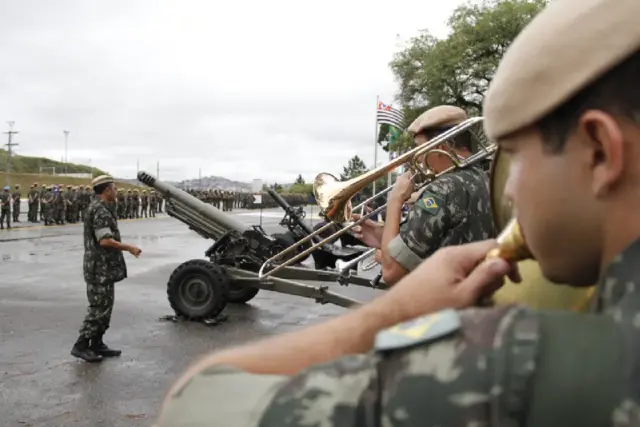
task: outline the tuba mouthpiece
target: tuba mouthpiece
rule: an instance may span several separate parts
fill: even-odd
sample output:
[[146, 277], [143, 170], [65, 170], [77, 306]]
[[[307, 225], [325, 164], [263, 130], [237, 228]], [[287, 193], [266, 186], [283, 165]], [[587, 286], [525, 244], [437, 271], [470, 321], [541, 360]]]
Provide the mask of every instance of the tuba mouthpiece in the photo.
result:
[[488, 252], [486, 258], [494, 258], [498, 257], [510, 262], [517, 262], [528, 259], [532, 259], [533, 256], [527, 246], [521, 231], [519, 224], [516, 219], [511, 219], [510, 221], [497, 238], [498, 247]]

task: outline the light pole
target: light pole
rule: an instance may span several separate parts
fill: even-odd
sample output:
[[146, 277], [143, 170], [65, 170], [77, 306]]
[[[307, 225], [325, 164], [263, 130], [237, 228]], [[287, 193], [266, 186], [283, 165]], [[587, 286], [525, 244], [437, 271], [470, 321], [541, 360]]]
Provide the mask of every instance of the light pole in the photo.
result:
[[63, 132], [65, 136], [65, 147], [64, 166], [64, 172], [66, 175], [67, 171], [67, 163], [68, 161], [67, 157], [68, 137], [70, 131], [66, 130], [63, 130]]

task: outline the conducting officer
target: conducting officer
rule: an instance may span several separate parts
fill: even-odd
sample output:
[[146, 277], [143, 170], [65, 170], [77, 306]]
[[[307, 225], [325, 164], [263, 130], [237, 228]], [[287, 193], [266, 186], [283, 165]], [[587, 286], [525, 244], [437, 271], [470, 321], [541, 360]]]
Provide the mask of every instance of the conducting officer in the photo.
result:
[[515, 306], [455, 310], [473, 305], [480, 293], [495, 288], [496, 280], [513, 269], [501, 259], [481, 262], [495, 242], [485, 241], [441, 249], [381, 297], [340, 317], [298, 331], [214, 354], [195, 365], [182, 377], [167, 397], [157, 426], [239, 425], [252, 426], [475, 426], [640, 426], [640, 222], [638, 218], [640, 177], [640, 52], [639, 0], [559, 0], [552, 2], [516, 37], [501, 62], [484, 101], [487, 135], [498, 142], [511, 158], [506, 189], [530, 248], [548, 279], [581, 287], [599, 283], [592, 314], [536, 310]]
[[87, 209], [84, 220], [84, 244], [83, 273], [86, 284], [89, 307], [77, 340], [71, 351], [72, 355], [90, 362], [96, 362], [101, 361], [103, 357], [113, 357], [121, 355], [121, 351], [109, 348], [103, 341], [103, 336], [109, 327], [114, 303], [114, 284], [127, 278], [127, 268], [122, 251], [126, 251], [138, 258], [142, 250], [133, 245], [121, 243], [121, 238], [116, 216], [107, 204], [116, 202], [117, 192], [114, 179], [107, 175], [102, 175], [92, 180], [92, 186], [97, 196], [91, 203]]
[[[387, 284], [394, 284], [441, 247], [472, 242], [495, 237], [495, 229], [492, 214], [487, 173], [479, 167], [470, 167], [450, 172], [429, 183], [420, 191], [415, 191], [411, 174], [407, 172], [398, 178], [389, 196], [384, 225], [373, 221], [367, 221], [361, 226], [355, 227], [355, 236], [371, 247], [379, 248], [376, 258], [381, 264], [382, 277]], [[453, 106], [443, 105], [428, 110], [419, 116], [408, 128], [418, 146], [425, 144], [444, 132], [465, 121], [467, 116], [463, 109]], [[455, 157], [466, 158], [472, 153], [473, 135], [467, 130], [455, 136], [450, 143]], [[442, 154], [434, 153], [423, 160], [426, 166], [438, 173], [452, 166], [451, 160]], [[412, 205], [405, 224], [400, 225], [403, 206], [407, 201]]]

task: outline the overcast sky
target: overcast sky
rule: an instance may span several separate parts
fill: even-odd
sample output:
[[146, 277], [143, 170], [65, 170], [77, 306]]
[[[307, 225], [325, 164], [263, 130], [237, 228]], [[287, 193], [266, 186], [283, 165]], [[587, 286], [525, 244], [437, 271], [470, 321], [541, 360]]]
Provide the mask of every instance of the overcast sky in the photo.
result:
[[257, 177], [266, 181], [292, 182], [299, 172], [309, 181], [319, 172], [339, 173], [350, 156], [357, 154], [372, 165], [376, 96], [391, 104], [397, 87], [388, 65], [401, 40], [405, 40], [425, 28], [440, 36], [446, 35], [446, 20], [460, 0], [331, 0], [320, 2], [272, 0], [225, 1], [213, 0], [112, 0], [106, 1], [24, 0], [0, 2], [0, 130], [7, 131], [6, 121], [15, 120], [17, 153], [63, 159], [65, 150], [63, 130], [69, 130], [68, 161], [88, 162], [119, 177], [134, 178], [139, 158], [140, 169], [155, 172], [159, 160], [161, 179], [197, 178], [200, 167], [203, 176], [216, 175], [248, 182]]

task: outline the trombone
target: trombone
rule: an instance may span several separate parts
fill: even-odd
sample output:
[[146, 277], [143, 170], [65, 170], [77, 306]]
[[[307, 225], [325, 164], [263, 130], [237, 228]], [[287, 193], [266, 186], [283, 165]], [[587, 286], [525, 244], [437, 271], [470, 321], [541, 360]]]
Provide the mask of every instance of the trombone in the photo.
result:
[[[438, 177], [453, 170], [470, 166], [492, 155], [498, 149], [495, 143], [485, 144], [482, 138], [477, 138], [481, 149], [465, 159], [460, 159], [454, 154], [438, 147], [446, 143], [450, 139], [483, 122], [483, 117], [473, 117], [451, 128], [424, 144], [416, 147], [399, 156], [384, 166], [370, 171], [352, 179], [341, 182], [334, 176], [328, 173], [321, 173], [314, 179], [314, 196], [329, 223], [294, 244], [276, 254], [264, 262], [259, 270], [258, 277], [261, 280], [275, 274], [280, 270], [307, 256], [312, 252], [386, 209], [386, 203], [365, 215], [324, 239], [316, 243], [267, 272], [263, 272], [265, 268], [298, 248], [335, 224], [350, 221], [352, 212], [387, 193], [395, 186], [391, 185], [352, 208], [351, 198], [368, 185], [403, 164], [408, 163], [410, 169], [416, 172], [415, 176], [421, 177], [420, 184], [424, 186]], [[443, 154], [451, 160], [452, 166], [437, 174], [427, 167], [420, 165], [421, 158], [425, 164], [429, 154]]]

